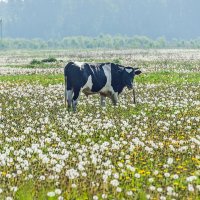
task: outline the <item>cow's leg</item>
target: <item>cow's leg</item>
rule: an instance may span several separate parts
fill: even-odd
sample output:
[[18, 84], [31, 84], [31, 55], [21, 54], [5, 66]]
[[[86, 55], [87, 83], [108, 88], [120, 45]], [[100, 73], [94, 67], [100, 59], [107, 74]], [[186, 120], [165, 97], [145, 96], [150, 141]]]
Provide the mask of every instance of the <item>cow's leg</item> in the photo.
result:
[[75, 112], [76, 111], [76, 107], [78, 102], [78, 100], [80, 93], [80, 88], [76, 88], [75, 90], [74, 88], [74, 93], [72, 103], [73, 111]]
[[100, 95], [101, 97], [101, 106], [104, 107], [105, 107], [106, 103], [105, 98], [106, 100], [106, 97], [102, 95]]
[[71, 89], [72, 90], [67, 90], [66, 94], [67, 92], [67, 96], [68, 110], [72, 109], [71, 108], [72, 102], [73, 90]]
[[71, 83], [69, 79], [67, 79], [66, 75], [65, 78], [65, 107], [66, 105], [66, 101], [68, 105], [68, 110], [70, 110], [72, 103], [73, 89]]
[[118, 94], [116, 93], [115, 93], [111, 95], [111, 98], [113, 105], [117, 105], [118, 98]]

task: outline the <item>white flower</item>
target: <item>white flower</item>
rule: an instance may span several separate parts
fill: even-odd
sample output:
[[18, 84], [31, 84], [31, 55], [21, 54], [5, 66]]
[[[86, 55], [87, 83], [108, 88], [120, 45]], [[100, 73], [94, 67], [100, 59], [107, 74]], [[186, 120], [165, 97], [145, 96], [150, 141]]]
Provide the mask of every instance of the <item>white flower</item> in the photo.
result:
[[199, 192], [200, 190], [200, 185], [197, 185], [196, 187]]
[[129, 196], [132, 196], [133, 194], [133, 192], [132, 191], [128, 191], [125, 193]]
[[28, 176], [29, 179], [32, 179], [33, 177], [32, 173], [31, 175], [30, 173]]
[[60, 189], [55, 189], [55, 194], [60, 195], [62, 192]]
[[16, 187], [11, 187], [11, 189], [10, 187], [11, 191], [15, 192], [19, 189]]
[[98, 196], [94, 195], [96, 196], [93, 196], [93, 200], [98, 200]]
[[187, 126], [186, 129], [190, 130], [191, 128], [191, 126]]
[[188, 191], [193, 192], [194, 192], [194, 188], [192, 184], [188, 184]]
[[174, 176], [173, 174], [173, 179], [178, 179], [179, 177], [176, 173]]
[[170, 173], [166, 172], [165, 174], [164, 172], [164, 176], [167, 178], [170, 177]]
[[166, 197], [164, 196], [160, 196], [160, 200], [166, 200]]
[[115, 188], [116, 187], [119, 185], [119, 181], [115, 179], [113, 180], [111, 180], [110, 184], [111, 182], [111, 186], [112, 184]]
[[168, 186], [167, 188], [167, 192], [172, 192], [174, 189], [172, 187]]
[[128, 169], [133, 172], [135, 172], [135, 168], [133, 166], [129, 165], [127, 165], [127, 169]]
[[0, 195], [3, 191], [0, 187]]
[[77, 185], [73, 183], [71, 186], [72, 188], [76, 188], [77, 186]]
[[169, 157], [167, 161], [167, 164], [170, 165], [173, 163], [173, 158]]
[[21, 170], [17, 170], [17, 174], [19, 175], [23, 173], [22, 172]]
[[81, 176], [82, 175], [84, 177], [88, 176], [87, 175], [87, 173], [86, 172], [82, 172]]
[[138, 173], [137, 172], [134, 176], [136, 177], [134, 178], [140, 178], [140, 174]]
[[152, 191], [153, 191], [157, 188], [156, 187], [152, 185], [148, 188]]
[[156, 169], [153, 174], [156, 175], [159, 173], [158, 169], [157, 171]]
[[160, 188], [157, 188], [158, 193], [159, 192], [162, 192], [163, 190], [163, 189], [159, 187]]
[[116, 191], [120, 193], [122, 190], [119, 186], [118, 188], [117, 186]]
[[149, 178], [148, 180], [151, 184], [154, 180], [154, 178]]
[[186, 180], [188, 182], [192, 182], [192, 181], [197, 179], [197, 177], [195, 176], [189, 176], [191, 177], [187, 177]]
[[102, 199], [106, 199], [107, 198], [107, 194], [102, 194]]
[[48, 192], [47, 195], [49, 197], [54, 197], [55, 196], [55, 192], [51, 191], [52, 192]]
[[11, 197], [6, 197], [5, 200], [13, 200], [13, 198]]
[[45, 180], [45, 176], [42, 175], [38, 178], [41, 180]]
[[67, 169], [66, 176], [70, 177], [68, 178], [70, 179], [74, 179], [78, 177], [79, 175], [78, 171], [74, 169], [69, 169], [68, 171]]
[[119, 162], [118, 165], [118, 166], [122, 168], [123, 167], [123, 163]]
[[119, 178], [119, 174], [117, 173], [115, 173], [114, 176], [115, 179], [118, 179]]
[[151, 199], [151, 195], [149, 194], [147, 194], [146, 197], [147, 199]]

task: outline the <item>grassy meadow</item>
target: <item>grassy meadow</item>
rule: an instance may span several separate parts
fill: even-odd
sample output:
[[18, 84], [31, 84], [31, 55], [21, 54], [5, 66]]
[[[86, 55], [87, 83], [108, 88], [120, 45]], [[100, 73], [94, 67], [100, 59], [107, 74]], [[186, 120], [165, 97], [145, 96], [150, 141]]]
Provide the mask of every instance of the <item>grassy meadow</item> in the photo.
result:
[[[130, 50], [64, 51], [21, 51], [3, 52], [0, 56], [0, 199], [13, 200], [30, 200], [34, 199], [49, 200], [54, 200], [119, 199], [129, 200], [138, 199], [144, 200], [149, 199], [169, 200], [173, 199], [190, 200], [198, 200], [200, 195], [200, 50]], [[68, 112], [64, 104], [64, 88], [63, 69], [69, 60], [89, 62], [113, 62], [128, 66], [138, 66], [143, 73], [135, 78], [136, 104], [133, 104], [132, 92], [125, 89], [120, 96], [118, 105], [114, 108], [108, 98], [106, 108], [101, 108], [99, 95], [86, 97], [82, 94], [78, 106], [78, 113]], [[41, 62], [46, 58], [56, 58], [56, 62]]]

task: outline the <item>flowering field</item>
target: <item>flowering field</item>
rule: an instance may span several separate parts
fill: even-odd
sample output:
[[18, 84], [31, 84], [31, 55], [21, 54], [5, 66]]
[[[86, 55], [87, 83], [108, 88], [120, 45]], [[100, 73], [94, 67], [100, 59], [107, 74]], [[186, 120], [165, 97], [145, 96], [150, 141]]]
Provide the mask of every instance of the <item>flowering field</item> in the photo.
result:
[[[35, 70], [13, 65], [13, 63], [8, 66], [0, 66], [0, 199], [10, 200], [15, 199], [20, 200], [43, 199], [51, 200], [58, 199], [77, 199], [81, 200], [88, 199], [158, 199], [162, 200], [169, 199], [199, 199], [200, 191], [200, 82], [200, 51], [176, 51], [171, 54], [167, 51], [161, 50], [153, 52], [120, 52], [89, 52], [83, 56], [67, 53], [67, 59], [86, 60], [95, 61], [94, 57], [100, 61], [106, 59], [112, 61], [117, 59], [123, 64], [137, 64], [144, 73], [136, 78], [136, 95], [137, 105], [133, 104], [132, 93], [126, 89], [120, 97], [119, 105], [114, 108], [108, 99], [106, 108], [101, 108], [99, 95], [95, 95], [88, 98], [82, 95], [78, 107], [78, 113], [68, 113], [64, 105], [63, 67], [52, 68], [42, 69], [38, 66]], [[0, 59], [4, 60], [9, 57], [6, 53]], [[22, 59], [23, 63], [17, 63], [22, 66], [27, 61]], [[59, 56], [60, 54], [51, 52], [51, 55]], [[24, 54], [19, 54], [20, 58], [24, 58]]]

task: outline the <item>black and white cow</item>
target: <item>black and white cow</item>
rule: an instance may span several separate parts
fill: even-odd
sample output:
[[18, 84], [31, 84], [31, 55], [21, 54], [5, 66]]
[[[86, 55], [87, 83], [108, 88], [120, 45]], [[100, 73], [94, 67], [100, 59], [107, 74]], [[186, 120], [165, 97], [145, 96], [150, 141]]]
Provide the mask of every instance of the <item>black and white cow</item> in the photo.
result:
[[68, 108], [71, 108], [71, 104], [75, 112], [76, 110], [77, 102], [81, 91], [86, 95], [94, 94], [96, 93], [100, 93], [101, 99], [101, 105], [105, 107], [105, 97], [109, 97], [112, 101], [114, 105], [117, 105], [118, 95], [123, 91], [124, 87], [128, 87], [128, 89], [133, 89], [133, 80], [135, 75], [138, 75], [142, 72], [138, 68], [126, 67], [117, 64], [111, 63], [102, 63], [94, 64], [75, 62], [70, 62], [64, 67], [65, 85], [65, 104], [67, 99]]

